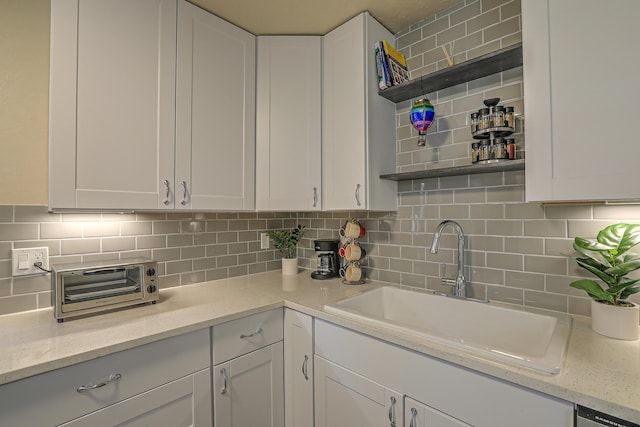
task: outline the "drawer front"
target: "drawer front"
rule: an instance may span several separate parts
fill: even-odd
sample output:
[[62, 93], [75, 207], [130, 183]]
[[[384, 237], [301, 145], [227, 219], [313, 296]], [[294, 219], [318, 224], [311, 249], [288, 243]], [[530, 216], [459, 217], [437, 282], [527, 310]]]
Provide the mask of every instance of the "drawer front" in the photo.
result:
[[212, 344], [213, 364], [215, 365], [274, 343], [283, 339], [283, 309], [275, 309], [270, 311], [252, 315], [215, 326], [213, 327]]
[[[88, 361], [0, 386], [0, 423], [3, 427], [31, 425], [35, 426], [56, 425], [84, 415], [125, 399], [208, 367], [210, 362], [209, 329], [202, 330], [155, 342]], [[76, 389], [82, 386], [88, 387], [99, 386], [80, 392]]]

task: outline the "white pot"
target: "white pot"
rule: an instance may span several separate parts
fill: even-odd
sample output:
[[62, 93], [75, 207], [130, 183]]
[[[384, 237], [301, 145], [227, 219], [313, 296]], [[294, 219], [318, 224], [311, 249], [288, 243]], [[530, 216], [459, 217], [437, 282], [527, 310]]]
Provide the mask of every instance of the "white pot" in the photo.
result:
[[294, 275], [298, 274], [298, 259], [297, 257], [295, 258], [282, 258], [282, 274], [285, 275]]
[[591, 306], [592, 328], [597, 333], [613, 338], [624, 340], [636, 340], [639, 338], [640, 306], [636, 304], [631, 307], [623, 307], [610, 305], [591, 300]]

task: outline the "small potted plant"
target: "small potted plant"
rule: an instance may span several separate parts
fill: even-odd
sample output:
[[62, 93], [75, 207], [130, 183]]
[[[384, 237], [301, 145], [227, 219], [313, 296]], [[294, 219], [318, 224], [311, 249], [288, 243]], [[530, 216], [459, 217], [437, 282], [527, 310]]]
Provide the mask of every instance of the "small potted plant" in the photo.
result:
[[630, 295], [640, 292], [640, 279], [627, 278], [628, 274], [640, 268], [640, 254], [628, 252], [640, 242], [640, 224], [614, 224], [601, 230], [595, 239], [588, 239], [580, 237], [575, 238], [573, 247], [581, 256], [576, 259], [578, 265], [596, 276], [604, 283], [604, 287], [594, 280], [588, 279], [583, 279], [572, 282], [569, 286], [586, 291], [592, 299], [591, 305], [592, 329], [600, 334], [619, 339], [628, 340], [638, 340], [639, 332], [640, 309], [638, 305], [626, 300]]
[[277, 230], [267, 231], [267, 235], [273, 240], [275, 247], [282, 253], [282, 275], [293, 275], [298, 273], [297, 245], [302, 238], [306, 231], [305, 226], [299, 225], [291, 231]]

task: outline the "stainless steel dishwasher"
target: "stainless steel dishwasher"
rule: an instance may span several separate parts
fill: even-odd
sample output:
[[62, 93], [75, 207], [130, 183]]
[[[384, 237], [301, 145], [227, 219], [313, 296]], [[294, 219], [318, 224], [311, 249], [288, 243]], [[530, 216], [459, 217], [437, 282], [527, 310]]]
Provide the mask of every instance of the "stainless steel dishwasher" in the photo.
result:
[[626, 421], [610, 415], [578, 405], [577, 410], [576, 427], [599, 427], [603, 426], [614, 427], [640, 427], [640, 425], [630, 421]]

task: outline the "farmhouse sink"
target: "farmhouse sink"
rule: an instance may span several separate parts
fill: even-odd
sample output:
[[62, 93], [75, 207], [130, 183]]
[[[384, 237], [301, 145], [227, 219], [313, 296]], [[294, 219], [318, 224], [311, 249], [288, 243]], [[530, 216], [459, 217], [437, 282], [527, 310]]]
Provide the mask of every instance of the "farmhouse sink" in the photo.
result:
[[571, 318], [566, 315], [552, 315], [503, 307], [491, 304], [459, 299], [428, 293], [392, 287], [382, 287], [324, 306], [328, 313], [458, 348], [484, 358], [549, 374], [557, 374], [562, 366], [571, 330]]

